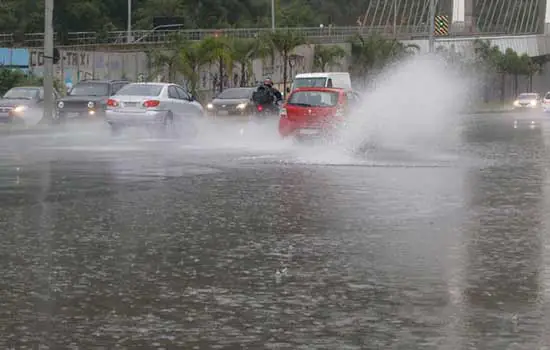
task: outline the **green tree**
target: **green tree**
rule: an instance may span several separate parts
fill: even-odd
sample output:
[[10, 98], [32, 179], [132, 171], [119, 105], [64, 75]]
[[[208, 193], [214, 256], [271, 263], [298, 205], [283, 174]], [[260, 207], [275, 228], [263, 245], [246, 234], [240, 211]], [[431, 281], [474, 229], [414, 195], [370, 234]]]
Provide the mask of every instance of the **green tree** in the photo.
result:
[[387, 64], [406, 57], [413, 54], [419, 50], [418, 45], [406, 45], [394, 39], [387, 39], [377, 35], [373, 35], [366, 38], [360, 35], [357, 35], [350, 39], [351, 45], [351, 65], [350, 70], [359, 76], [365, 76], [372, 71], [378, 71], [384, 68]]
[[504, 53], [501, 58], [502, 62], [502, 71], [506, 74], [512, 75], [513, 79], [513, 91], [514, 95], [518, 95], [519, 81], [519, 76], [525, 74], [527, 69], [527, 62], [519, 56], [517, 52], [510, 48], [508, 48]]
[[314, 52], [313, 63], [314, 69], [324, 72], [328, 67], [337, 66], [341, 65], [343, 59], [347, 54], [346, 50], [345, 50], [340, 46], [335, 45], [329, 46], [319, 45], [315, 45]]
[[175, 34], [170, 39], [165, 49], [151, 51], [150, 56], [154, 77], [167, 68], [168, 74], [167, 80], [170, 82], [174, 82], [179, 71], [181, 71], [181, 56], [180, 52], [182, 48], [186, 43], [181, 36]]
[[188, 91], [189, 90], [195, 97], [198, 93], [197, 89], [200, 78], [200, 69], [208, 63], [208, 59], [203, 50], [204, 50], [200, 42], [188, 42], [180, 48], [179, 53], [181, 62], [180, 69], [181, 74], [186, 78]]
[[283, 91], [286, 91], [288, 79], [288, 70], [290, 57], [293, 51], [299, 46], [307, 44], [306, 38], [302, 34], [297, 31], [289, 29], [284, 30], [277, 30], [268, 34], [265, 38], [268, 45], [272, 48], [274, 53], [277, 53], [281, 56], [283, 65]]
[[223, 79], [226, 73], [231, 76], [233, 68], [233, 56], [231, 44], [231, 40], [229, 38], [222, 36], [211, 36], [202, 40], [201, 45], [201, 49], [204, 54], [205, 61], [211, 64], [217, 64], [218, 68], [218, 81], [219, 85], [218, 89], [219, 93], [223, 91]]
[[253, 39], [237, 38], [231, 41], [231, 45], [232, 61], [239, 64], [240, 70], [240, 86], [243, 87], [248, 85], [252, 73], [254, 60], [261, 57], [262, 59], [271, 54], [271, 50], [267, 47], [266, 47], [262, 41], [256, 38]]

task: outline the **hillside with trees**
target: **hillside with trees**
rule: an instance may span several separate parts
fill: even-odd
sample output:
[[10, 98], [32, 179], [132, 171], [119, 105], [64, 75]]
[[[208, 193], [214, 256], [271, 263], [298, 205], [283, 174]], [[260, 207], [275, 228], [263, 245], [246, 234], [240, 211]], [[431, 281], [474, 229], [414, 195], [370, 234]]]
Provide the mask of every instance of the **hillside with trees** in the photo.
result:
[[[277, 27], [315, 27], [321, 24], [339, 26], [387, 26], [392, 24], [410, 26], [426, 25], [428, 21], [429, 0], [346, 0], [344, 4], [339, 0], [275, 0]], [[132, 20], [134, 29], [151, 29], [154, 17], [165, 16], [182, 17], [184, 28], [191, 29], [203, 28], [254, 27], [269, 27], [271, 23], [271, 0], [132, 0]], [[125, 30], [127, 23], [127, 0], [55, 0], [54, 21], [55, 30], [59, 33], [78, 32], [99, 32]], [[530, 32], [537, 28], [541, 14], [535, 2], [528, 0], [487, 0], [476, 2], [474, 13], [479, 31], [517, 31]], [[0, 4], [0, 33], [43, 33], [44, 0], [2, 0]], [[452, 15], [452, 0], [437, 0], [437, 14]]]

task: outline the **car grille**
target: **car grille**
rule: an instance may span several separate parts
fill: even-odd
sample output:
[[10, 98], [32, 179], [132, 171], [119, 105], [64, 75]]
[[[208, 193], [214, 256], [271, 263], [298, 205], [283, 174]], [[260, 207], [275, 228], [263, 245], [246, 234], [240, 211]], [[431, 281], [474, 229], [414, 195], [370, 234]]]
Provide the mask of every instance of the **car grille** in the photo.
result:
[[226, 112], [230, 114], [235, 113], [239, 113], [242, 111], [236, 108], [238, 106], [235, 104], [229, 104], [227, 105], [216, 105], [215, 104], [214, 109], [219, 112], [221, 111]]
[[14, 107], [0, 106], [0, 113], [6, 113], [10, 112], [13, 108]]
[[63, 101], [64, 107], [62, 108], [78, 109], [87, 108], [87, 105], [89, 101]]

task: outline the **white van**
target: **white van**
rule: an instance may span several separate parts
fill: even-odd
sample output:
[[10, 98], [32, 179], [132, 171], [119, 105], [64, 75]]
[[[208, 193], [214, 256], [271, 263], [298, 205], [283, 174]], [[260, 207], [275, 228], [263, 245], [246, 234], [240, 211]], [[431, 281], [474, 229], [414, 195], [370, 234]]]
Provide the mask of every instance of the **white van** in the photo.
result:
[[307, 73], [297, 74], [294, 79], [292, 86], [291, 91], [297, 88], [304, 87], [327, 87], [342, 88], [348, 90], [352, 89], [351, 83], [351, 79], [349, 73], [345, 72], [322, 72], [318, 73]]

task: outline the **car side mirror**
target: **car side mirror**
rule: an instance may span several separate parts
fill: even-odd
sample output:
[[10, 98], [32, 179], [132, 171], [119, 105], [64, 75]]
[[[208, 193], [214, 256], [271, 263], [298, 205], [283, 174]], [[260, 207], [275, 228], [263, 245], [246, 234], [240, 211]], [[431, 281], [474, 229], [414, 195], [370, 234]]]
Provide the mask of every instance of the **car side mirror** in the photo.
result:
[[286, 93], [290, 93], [291, 91], [290, 87], [287, 87], [286, 89]]

